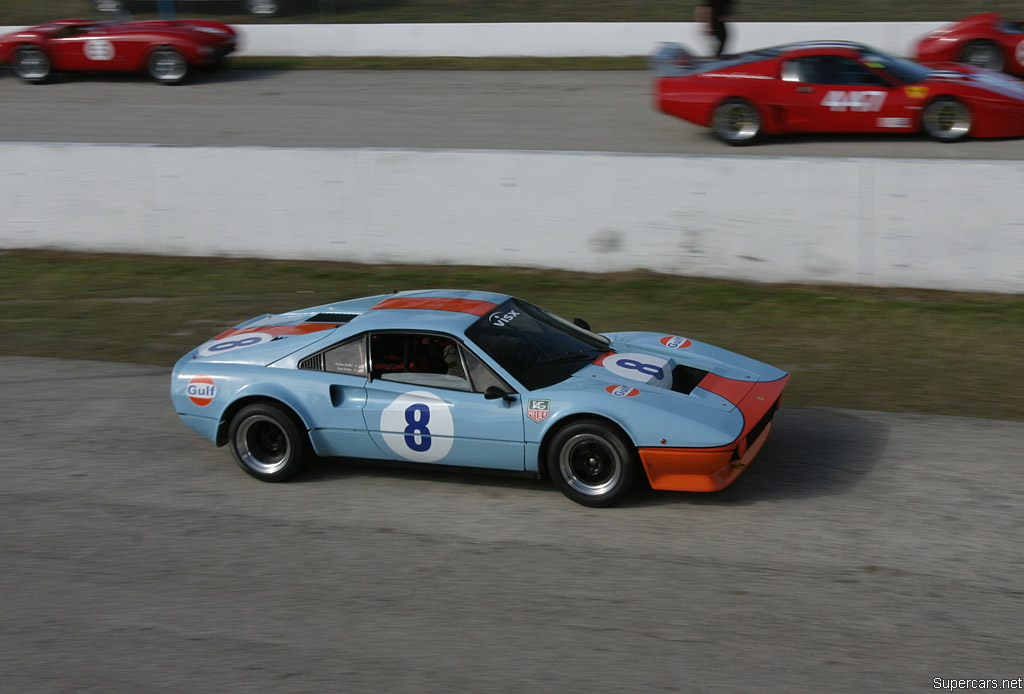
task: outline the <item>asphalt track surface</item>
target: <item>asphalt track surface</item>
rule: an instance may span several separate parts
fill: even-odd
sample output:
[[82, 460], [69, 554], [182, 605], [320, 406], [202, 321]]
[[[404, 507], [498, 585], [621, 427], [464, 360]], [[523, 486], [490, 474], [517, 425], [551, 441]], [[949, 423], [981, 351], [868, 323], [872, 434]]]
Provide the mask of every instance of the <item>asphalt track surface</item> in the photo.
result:
[[[734, 486], [715, 496], [643, 491], [611, 510], [573, 505], [545, 482], [372, 467], [318, 460], [302, 478], [282, 486], [257, 483], [175, 417], [168, 396], [169, 368], [0, 357], [0, 437], [7, 455], [0, 497], [1, 692], [39, 692], [865, 692], [934, 691], [934, 679], [1022, 677], [1021, 445], [1024, 423], [800, 408], [783, 409], [763, 456]], [[721, 146], [706, 131], [651, 111], [645, 73], [323, 72], [223, 71], [177, 89], [151, 84], [139, 76], [64, 76], [45, 86], [29, 86], [0, 71], [0, 140], [220, 145], [563, 150], [742, 156], [918, 157], [1024, 160], [1024, 140], [978, 141], [944, 146], [911, 137], [795, 137], [738, 150]]]
[[141, 75], [64, 75], [41, 87], [23, 84], [7, 70], [0, 73], [0, 141], [78, 142], [317, 147], [358, 147], [582, 151], [743, 156], [814, 156], [1024, 160], [1024, 139], [978, 140], [952, 144], [938, 144], [916, 136], [794, 136], [774, 139], [752, 148], [730, 148], [713, 139], [707, 130], [654, 111], [650, 102], [650, 75], [643, 71], [556, 72], [388, 71], [226, 71], [200, 75], [191, 85], [172, 87], [155, 84]]
[[2, 627], [0, 631], [0, 692], [776, 692], [932, 692], [934, 679], [1024, 677], [1020, 655], [1022, 607], [1020, 444], [1024, 423], [785, 407], [761, 459], [730, 488], [714, 495], [641, 491], [617, 507], [591, 510], [571, 503], [545, 481], [374, 467], [337, 460], [319, 461], [292, 483], [272, 485], [250, 479], [220, 450], [179, 423], [169, 401], [169, 368], [0, 356], [0, 435], [6, 455], [0, 501]]

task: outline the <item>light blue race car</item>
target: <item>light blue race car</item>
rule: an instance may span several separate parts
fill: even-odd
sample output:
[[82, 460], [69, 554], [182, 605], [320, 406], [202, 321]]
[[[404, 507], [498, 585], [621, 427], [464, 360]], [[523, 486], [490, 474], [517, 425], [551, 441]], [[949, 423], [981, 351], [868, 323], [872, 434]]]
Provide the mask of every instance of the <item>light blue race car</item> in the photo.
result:
[[642, 473], [656, 490], [716, 491], [732, 483], [762, 449], [789, 375], [771, 366], [679, 335], [646, 332], [594, 333], [582, 319], [570, 322], [525, 301], [497, 293], [455, 290], [421, 290], [356, 299], [275, 315], [266, 313], [221, 334], [183, 356], [173, 369], [171, 391], [174, 407], [185, 424], [220, 445], [227, 444], [241, 469], [263, 481], [283, 481], [298, 472], [308, 455], [391, 460], [422, 464], [494, 469], [538, 477], [548, 474], [566, 497], [586, 506], [606, 506], [620, 500]]

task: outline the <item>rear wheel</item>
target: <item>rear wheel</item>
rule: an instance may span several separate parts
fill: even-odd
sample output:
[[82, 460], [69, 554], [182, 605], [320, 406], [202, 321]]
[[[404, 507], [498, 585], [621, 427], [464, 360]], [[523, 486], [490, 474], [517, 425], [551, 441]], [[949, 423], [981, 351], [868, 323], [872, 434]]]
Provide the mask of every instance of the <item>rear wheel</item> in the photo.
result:
[[762, 128], [760, 115], [752, 103], [744, 99], [738, 98], [730, 98], [718, 105], [713, 112], [711, 127], [714, 135], [728, 144], [734, 146], [740, 146], [752, 144], [759, 138]]
[[12, 69], [16, 76], [27, 82], [37, 84], [45, 82], [51, 73], [51, 61], [43, 51], [31, 46], [25, 46], [16, 51], [12, 64]]
[[165, 84], [177, 84], [183, 82], [188, 76], [189, 66], [183, 55], [175, 49], [170, 47], [161, 47], [151, 53], [147, 62], [147, 70], [150, 76], [158, 82]]
[[925, 135], [932, 139], [942, 142], [954, 142], [962, 140], [969, 136], [973, 125], [973, 116], [968, 106], [955, 97], [943, 96], [934, 100], [926, 106], [922, 114], [921, 128]]
[[599, 507], [610, 505], [620, 500], [632, 487], [638, 466], [636, 452], [628, 441], [609, 425], [597, 420], [581, 420], [570, 424], [556, 433], [547, 449], [547, 466], [550, 476], [560, 490], [570, 499], [585, 506]]
[[292, 418], [278, 406], [263, 403], [245, 406], [232, 419], [229, 430], [229, 447], [237, 463], [245, 472], [262, 481], [275, 482], [286, 480], [301, 469], [307, 454], [307, 438]]
[[992, 42], [983, 40], [969, 42], [961, 51], [958, 60], [963, 63], [998, 71], [1002, 70], [1004, 66], [1004, 59], [1000, 48]]

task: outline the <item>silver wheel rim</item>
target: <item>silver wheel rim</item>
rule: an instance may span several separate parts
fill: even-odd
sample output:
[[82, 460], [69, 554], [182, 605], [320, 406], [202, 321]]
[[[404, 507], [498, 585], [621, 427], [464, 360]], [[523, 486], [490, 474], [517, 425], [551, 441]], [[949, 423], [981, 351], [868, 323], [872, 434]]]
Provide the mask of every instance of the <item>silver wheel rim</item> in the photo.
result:
[[246, 0], [246, 5], [247, 9], [251, 14], [258, 15], [271, 15], [276, 13], [278, 9], [278, 3], [271, 0]]
[[622, 461], [618, 452], [605, 438], [592, 434], [578, 434], [569, 439], [560, 449], [558, 462], [560, 472], [563, 478], [572, 489], [587, 496], [598, 496], [608, 493], [619, 483], [623, 473]]
[[932, 136], [942, 139], [957, 139], [968, 134], [971, 126], [971, 116], [966, 106], [957, 101], [942, 101], [930, 105], [926, 110], [923, 116], [924, 126]]
[[158, 80], [163, 81], [176, 81], [182, 79], [185, 75], [187, 71], [187, 65], [183, 57], [175, 51], [164, 50], [156, 53], [150, 58], [150, 67], [152, 76]]
[[735, 141], [749, 140], [756, 136], [760, 127], [760, 120], [755, 110], [747, 104], [734, 103], [730, 104], [724, 104], [716, 109], [714, 116], [713, 128], [715, 132], [725, 139]]
[[969, 46], [966, 48], [962, 57], [962, 62], [979, 67], [986, 68], [998, 71], [1002, 69], [1002, 57], [998, 49], [994, 46], [985, 44]]
[[285, 467], [291, 456], [291, 446], [286, 433], [278, 423], [269, 417], [262, 415], [254, 415], [243, 421], [236, 434], [235, 443], [239, 457], [247, 467], [261, 474], [273, 474]]
[[16, 55], [15, 62], [13, 68], [16, 75], [21, 78], [27, 80], [36, 80], [44, 78], [49, 74], [49, 59], [41, 52], [37, 50], [21, 50]]

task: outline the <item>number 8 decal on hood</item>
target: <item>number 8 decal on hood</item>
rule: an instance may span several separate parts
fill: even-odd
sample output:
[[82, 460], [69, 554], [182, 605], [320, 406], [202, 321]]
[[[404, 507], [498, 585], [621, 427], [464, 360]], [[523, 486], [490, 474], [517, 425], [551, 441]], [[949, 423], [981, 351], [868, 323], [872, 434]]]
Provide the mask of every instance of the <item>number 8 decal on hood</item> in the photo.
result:
[[453, 444], [454, 424], [449, 405], [437, 396], [425, 391], [413, 391], [402, 394], [381, 412], [380, 428], [383, 439], [390, 449], [403, 458], [417, 462], [435, 462], [443, 459], [450, 451]]

